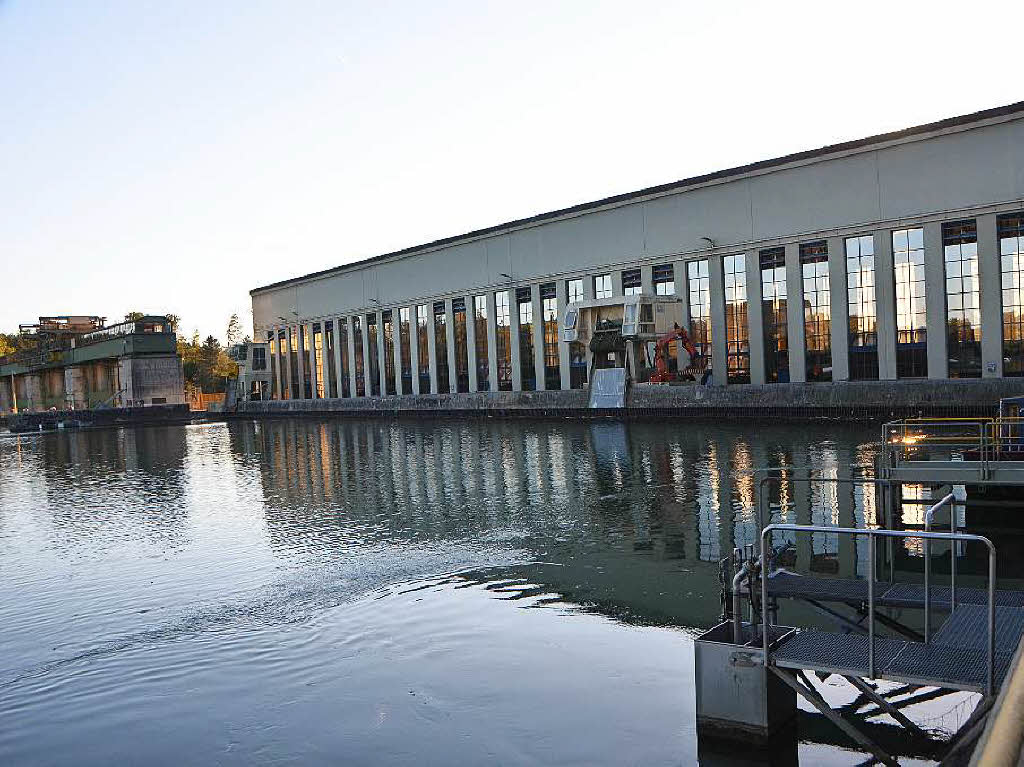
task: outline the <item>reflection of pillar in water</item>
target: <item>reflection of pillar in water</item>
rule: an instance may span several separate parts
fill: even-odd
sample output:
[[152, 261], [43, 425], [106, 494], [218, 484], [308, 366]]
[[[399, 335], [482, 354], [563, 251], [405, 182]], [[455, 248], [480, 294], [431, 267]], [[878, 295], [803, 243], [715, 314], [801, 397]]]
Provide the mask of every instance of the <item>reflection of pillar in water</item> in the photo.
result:
[[[854, 487], [849, 481], [853, 476], [852, 464], [853, 456], [849, 448], [844, 446], [838, 449], [837, 458], [836, 475], [840, 481], [836, 486], [836, 498], [838, 518], [838, 526], [843, 527], [856, 527], [856, 521], [854, 515]], [[862, 536], [841, 535], [838, 540], [839, 575], [843, 577], [850, 577], [857, 573], [857, 538]]]
[[[792, 496], [796, 523], [800, 525], [810, 525], [812, 520], [811, 497], [811, 485], [807, 482], [795, 482], [792, 486]], [[796, 566], [801, 573], [810, 570], [813, 554], [811, 536], [805, 533], [797, 535], [795, 539], [796, 551]], [[801, 467], [810, 467], [810, 456], [805, 448], [793, 452], [796, 460], [795, 465]]]

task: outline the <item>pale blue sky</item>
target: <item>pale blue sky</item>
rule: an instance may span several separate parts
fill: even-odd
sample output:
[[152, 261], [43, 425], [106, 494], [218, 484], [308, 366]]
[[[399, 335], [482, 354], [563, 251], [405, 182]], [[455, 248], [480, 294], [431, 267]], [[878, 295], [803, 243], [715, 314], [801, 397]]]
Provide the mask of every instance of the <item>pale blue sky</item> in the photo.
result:
[[949, 9], [936, 2], [783, 3], [745, 2], [405, 2], [0, 0], [0, 329], [9, 330], [41, 314], [100, 313], [113, 320], [130, 310], [181, 314], [184, 333], [222, 334], [232, 311], [251, 329], [250, 287], [543, 211], [704, 172], [1021, 100], [1018, 3], [979, 1]]

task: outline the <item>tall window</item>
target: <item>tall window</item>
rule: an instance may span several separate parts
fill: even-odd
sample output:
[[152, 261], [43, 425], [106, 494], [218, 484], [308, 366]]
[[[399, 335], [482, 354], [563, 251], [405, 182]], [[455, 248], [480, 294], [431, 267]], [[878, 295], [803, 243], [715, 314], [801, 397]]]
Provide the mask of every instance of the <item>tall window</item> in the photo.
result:
[[325, 375], [326, 379], [324, 384], [325, 396], [333, 398], [338, 397], [337, 378], [337, 372], [335, 364], [335, 350], [334, 325], [333, 321], [327, 319], [323, 324], [323, 352], [325, 359], [324, 367], [326, 371]]
[[1003, 376], [1024, 376], [1024, 295], [1024, 212], [997, 217], [997, 232], [1000, 246], [1003, 325]]
[[416, 309], [417, 313], [417, 337], [419, 390], [421, 394], [431, 393], [428, 328], [429, 316], [429, 306], [420, 304]]
[[393, 313], [390, 309], [382, 313], [382, 328], [384, 347], [383, 367], [385, 374], [385, 393], [389, 395], [396, 395], [395, 360]]
[[595, 292], [596, 299], [609, 298], [612, 296], [612, 291], [611, 274], [606, 274], [604, 275], [599, 275], [594, 278]]
[[437, 374], [438, 393], [450, 393], [450, 388], [446, 318], [444, 301], [434, 303], [433, 308], [434, 316], [435, 350]]
[[847, 266], [849, 333], [849, 375], [851, 380], [877, 380], [879, 376], [876, 313], [874, 238], [870, 235], [846, 238], [845, 243]]
[[290, 379], [291, 399], [300, 399], [300, 383], [298, 379], [298, 337], [296, 328], [288, 328], [289, 344], [289, 368], [291, 375]]
[[545, 388], [549, 390], [556, 390], [561, 388], [559, 351], [558, 344], [558, 316], [556, 287], [554, 283], [540, 285], [540, 294], [542, 305], [542, 312], [544, 352], [544, 370]]
[[[575, 389], [582, 389], [587, 379], [586, 347], [583, 343], [576, 341], [569, 344], [569, 366], [570, 388]], [[584, 300], [583, 279], [571, 279], [566, 282], [568, 304], [577, 303]]]
[[274, 331], [268, 331], [266, 335], [269, 346], [271, 377], [271, 397], [275, 399], [281, 399], [281, 393], [279, 389], [279, 385], [277, 373], [277, 353], [278, 345]]
[[656, 295], [675, 295], [674, 268], [672, 264], [666, 264], [653, 266], [653, 281]]
[[490, 391], [489, 371], [487, 312], [487, 300], [485, 295], [478, 295], [473, 298], [474, 312], [476, 360], [477, 374], [477, 386], [479, 391]]
[[745, 264], [745, 255], [730, 255], [723, 258], [725, 298], [727, 354], [727, 379], [729, 383], [750, 383], [748, 312]]
[[567, 281], [566, 285], [567, 289], [567, 299], [568, 303], [574, 303], [584, 301], [583, 283], [583, 279], [572, 279]]
[[311, 381], [312, 373], [310, 362], [310, 340], [309, 335], [305, 325], [299, 325], [298, 329], [299, 337], [299, 342], [304, 382], [301, 396], [306, 399], [311, 399], [313, 395], [312, 385]]
[[412, 394], [411, 342], [411, 309], [403, 306], [399, 311], [399, 347], [402, 387], [403, 394]]
[[377, 318], [375, 313], [366, 314], [367, 339], [366, 339], [369, 362], [370, 390], [371, 394], [377, 396], [381, 394], [379, 369], [378, 335]]
[[642, 281], [640, 269], [631, 269], [622, 271], [623, 294], [627, 296], [641, 294], [642, 292]]
[[457, 392], [469, 392], [469, 373], [467, 327], [466, 304], [464, 298], [457, 298], [452, 300], [454, 341], [455, 345], [455, 387]]
[[324, 370], [323, 335], [320, 323], [313, 324], [313, 346], [316, 384], [316, 398], [321, 399], [325, 398], [327, 395], [324, 379]]
[[764, 333], [765, 363], [765, 380], [769, 383], [778, 383], [789, 382], [788, 330], [788, 311], [785, 257], [785, 247], [778, 247], [760, 251], [759, 255], [762, 287], [762, 310]]
[[351, 317], [354, 348], [354, 366], [356, 382], [355, 396], [366, 396], [364, 365], [363, 344], [362, 318], [359, 315]]
[[691, 331], [690, 336], [699, 354], [703, 356], [707, 362], [706, 369], [710, 369], [711, 365], [712, 342], [711, 333], [711, 310], [709, 270], [709, 263], [707, 259], [687, 262], [687, 269], [689, 292], [689, 311]]
[[927, 343], [925, 289], [925, 255], [922, 228], [896, 230], [892, 234], [896, 304], [897, 335], [896, 340], [897, 366], [897, 377], [927, 377]]
[[337, 336], [337, 342], [339, 345], [341, 361], [341, 370], [339, 375], [340, 387], [340, 396], [347, 398], [351, 396], [348, 339], [348, 322], [346, 318], [337, 318], [337, 325], [338, 329]]
[[801, 244], [799, 249], [802, 275], [805, 339], [805, 381], [832, 381], [830, 284], [827, 243], [823, 241]]
[[946, 283], [947, 315], [947, 339], [948, 373], [950, 378], [965, 378], [982, 377], [980, 298], [976, 222], [972, 220], [944, 223], [942, 229]]
[[498, 389], [502, 391], [512, 391], [511, 340], [509, 294], [507, 290], [495, 293], [496, 354], [497, 360]]
[[524, 391], [536, 391], [536, 370], [534, 354], [533, 323], [533, 312], [531, 288], [517, 288], [516, 295], [519, 317], [519, 344], [522, 387]]

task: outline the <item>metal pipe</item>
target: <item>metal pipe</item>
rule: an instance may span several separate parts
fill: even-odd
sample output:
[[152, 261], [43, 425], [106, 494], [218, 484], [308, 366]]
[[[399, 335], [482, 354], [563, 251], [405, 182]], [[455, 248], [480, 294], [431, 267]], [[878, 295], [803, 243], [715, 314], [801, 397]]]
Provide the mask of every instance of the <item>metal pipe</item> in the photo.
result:
[[874, 614], [874, 578], [875, 556], [875, 538], [874, 534], [868, 534], [868, 556], [869, 562], [868, 585], [868, 628], [869, 650], [868, 654], [869, 678], [875, 679], [875, 637]]
[[[750, 573], [750, 561], [748, 560], [743, 562], [742, 566], [732, 579], [732, 598], [733, 642], [736, 644], [744, 644], [742, 625], [742, 596], [741, 591], [743, 579]], [[736, 548], [733, 553], [736, 561], [740, 561], [740, 549]]]
[[761, 568], [762, 615], [763, 664], [767, 667], [771, 665], [769, 652], [770, 616], [764, 606], [768, 604], [768, 564], [765, 553], [768, 549], [767, 542], [770, 536], [772, 525], [768, 525], [763, 530], [760, 538], [761, 544], [761, 555], [760, 560]]

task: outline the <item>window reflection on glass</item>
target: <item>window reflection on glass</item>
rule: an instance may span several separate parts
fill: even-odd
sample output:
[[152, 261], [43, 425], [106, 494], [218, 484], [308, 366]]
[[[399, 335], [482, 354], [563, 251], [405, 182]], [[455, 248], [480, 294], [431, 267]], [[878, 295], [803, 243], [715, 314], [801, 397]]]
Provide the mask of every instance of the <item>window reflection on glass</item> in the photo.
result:
[[530, 288], [517, 289], [517, 299], [519, 318], [519, 338], [520, 364], [522, 388], [525, 391], [536, 391], [536, 370], [534, 354], [533, 323], [533, 312], [531, 292]]
[[954, 378], [981, 377], [982, 368], [981, 351], [980, 290], [978, 264], [976, 221], [972, 220], [944, 223], [942, 228], [944, 260], [946, 283], [948, 376]]
[[927, 377], [927, 342], [925, 288], [925, 255], [922, 228], [896, 230], [892, 232], [893, 256], [896, 299], [896, 329], [897, 377]]
[[747, 290], [745, 264], [745, 254], [726, 256], [723, 260], [723, 269], [725, 297], [727, 357], [727, 374], [729, 383], [750, 383], [749, 344]]
[[487, 312], [487, 298], [483, 294], [473, 297], [474, 311], [476, 359], [477, 375], [477, 387], [479, 391], [490, 391], [489, 371]]
[[428, 328], [429, 324], [429, 307], [425, 304], [416, 306], [417, 345], [419, 390], [421, 394], [431, 393], [429, 346]]
[[404, 307], [399, 310], [399, 352], [403, 395], [412, 393], [411, 345], [411, 312], [408, 307]]
[[761, 272], [765, 365], [765, 379], [767, 383], [776, 383], [789, 382], [788, 331], [788, 301], [784, 246], [760, 251], [759, 258]]
[[561, 388], [559, 351], [558, 346], [558, 314], [556, 288], [554, 283], [540, 285], [540, 291], [542, 312], [544, 353], [544, 372], [545, 388], [549, 390], [556, 390]]
[[[569, 344], [569, 360], [570, 388], [575, 389], [582, 389], [587, 380], [586, 350], [583, 343], [577, 341]], [[572, 279], [567, 281], [567, 302], [572, 303], [577, 303], [584, 300], [582, 279]]]
[[873, 235], [846, 238], [845, 244], [847, 271], [849, 334], [849, 373], [851, 380], [877, 380], [879, 376], [876, 313], [874, 242]]
[[832, 380], [830, 289], [829, 278], [827, 242], [821, 241], [800, 245], [800, 252], [804, 313], [805, 341], [805, 377], [808, 382]]
[[381, 395], [378, 341], [378, 331], [376, 314], [368, 314], [366, 317], [367, 337], [366, 341], [367, 345], [367, 354], [369, 361], [370, 391], [372, 395], [378, 396]]
[[511, 348], [509, 302], [509, 295], [508, 291], [495, 292], [496, 355], [497, 359], [498, 389], [502, 391], [512, 391], [512, 385]]
[[567, 299], [569, 303], [579, 302], [583, 300], [583, 279], [572, 279], [567, 281]]
[[712, 345], [711, 332], [711, 303], [710, 294], [709, 263], [707, 259], [694, 260], [687, 263], [690, 329], [690, 337], [696, 348], [698, 353], [704, 357], [707, 362], [706, 368], [710, 370]]
[[351, 396], [349, 351], [348, 344], [348, 322], [346, 318], [339, 318], [337, 321], [337, 342], [339, 345], [341, 362], [340, 381], [341, 396], [347, 398]]
[[612, 291], [611, 274], [606, 274], [604, 275], [599, 275], [594, 278], [595, 290], [595, 296], [597, 299], [608, 298], [612, 297]]
[[1024, 223], [1024, 212], [1002, 215], [997, 218], [997, 227], [1001, 265], [1003, 347], [1003, 375], [1016, 377], [1024, 376], [1024, 297]]
[[354, 348], [354, 366], [356, 381], [355, 396], [366, 396], [364, 367], [363, 344], [362, 319], [358, 316], [351, 317]]
[[469, 384], [468, 344], [466, 306], [465, 298], [452, 299], [453, 325], [455, 348], [455, 389], [459, 392], [469, 392]]
[[666, 264], [664, 265], [658, 265], [653, 267], [653, 281], [656, 295], [675, 295], [674, 268], [672, 264]]
[[450, 387], [446, 317], [444, 302], [435, 302], [433, 309], [434, 313], [435, 353], [435, 361], [437, 373], [437, 379], [438, 393], [450, 393]]
[[389, 395], [396, 395], [395, 358], [393, 315], [392, 310], [382, 312], [382, 333], [384, 349], [383, 360], [383, 365], [385, 376], [385, 392]]
[[634, 295], [642, 294], [642, 281], [640, 268], [622, 271], [623, 294], [627, 296]]

